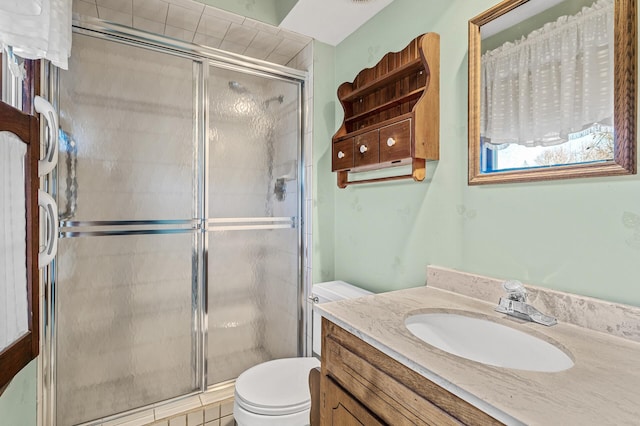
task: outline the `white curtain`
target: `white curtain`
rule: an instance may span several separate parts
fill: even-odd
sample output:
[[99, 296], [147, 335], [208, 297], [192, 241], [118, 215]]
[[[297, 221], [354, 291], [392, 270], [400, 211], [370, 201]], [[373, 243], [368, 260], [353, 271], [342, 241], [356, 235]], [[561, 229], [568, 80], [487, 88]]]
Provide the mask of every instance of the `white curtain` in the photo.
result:
[[71, 38], [72, 0], [0, 0], [0, 45], [12, 47], [15, 54], [27, 59], [47, 59], [60, 68], [68, 69], [68, 59], [71, 48]]
[[598, 124], [611, 126], [613, 118], [613, 56], [614, 52], [613, 11], [614, 0], [601, 0], [573, 16], [564, 16], [521, 39], [485, 53], [481, 58], [482, 77], [481, 136], [486, 144], [497, 146], [512, 143], [528, 146], [550, 146], [565, 142], [570, 134], [592, 128], [596, 129]]
[[0, 348], [0, 352], [28, 330], [28, 316], [26, 270], [26, 228], [24, 163], [26, 151], [26, 145], [20, 141], [16, 135], [8, 132], [0, 132], [0, 281]]

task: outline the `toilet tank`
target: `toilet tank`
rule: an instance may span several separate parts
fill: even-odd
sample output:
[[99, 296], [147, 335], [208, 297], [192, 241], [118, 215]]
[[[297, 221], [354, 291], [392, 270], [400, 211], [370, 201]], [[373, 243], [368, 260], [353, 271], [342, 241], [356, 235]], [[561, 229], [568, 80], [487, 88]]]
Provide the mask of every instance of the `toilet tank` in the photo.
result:
[[[343, 281], [330, 281], [316, 284], [312, 286], [312, 294], [314, 303], [323, 303], [360, 297], [372, 294], [373, 293], [350, 284]], [[321, 353], [321, 315], [317, 313], [314, 308], [313, 313], [313, 324], [312, 328], [313, 346], [313, 352], [319, 356]]]

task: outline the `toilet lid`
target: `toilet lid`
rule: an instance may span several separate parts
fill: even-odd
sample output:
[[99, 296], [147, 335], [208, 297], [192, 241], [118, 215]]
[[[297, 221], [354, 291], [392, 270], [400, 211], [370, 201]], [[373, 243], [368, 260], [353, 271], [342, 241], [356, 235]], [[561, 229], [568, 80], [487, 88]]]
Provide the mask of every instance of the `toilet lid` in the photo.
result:
[[235, 385], [235, 398], [238, 405], [246, 410], [256, 414], [273, 415], [282, 415], [296, 413], [310, 408], [310, 397], [308, 381], [309, 371], [313, 368], [320, 366], [320, 362], [314, 357], [307, 358], [289, 358], [270, 361], [255, 366], [242, 373], [237, 379]]

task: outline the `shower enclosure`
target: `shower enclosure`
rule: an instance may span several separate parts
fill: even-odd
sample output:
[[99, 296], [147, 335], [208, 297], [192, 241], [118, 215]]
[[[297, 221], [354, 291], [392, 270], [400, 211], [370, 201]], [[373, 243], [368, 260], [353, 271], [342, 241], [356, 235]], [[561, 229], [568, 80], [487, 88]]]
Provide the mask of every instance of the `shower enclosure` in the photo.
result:
[[116, 27], [76, 26], [69, 71], [50, 70], [48, 92], [60, 114], [60, 157], [57, 176], [47, 183], [60, 205], [61, 231], [58, 256], [46, 276], [45, 419], [58, 426], [96, 422], [127, 411], [229, 385], [243, 370], [268, 359], [304, 355], [304, 289], [301, 272], [302, 164], [301, 154], [303, 73], [187, 45]]

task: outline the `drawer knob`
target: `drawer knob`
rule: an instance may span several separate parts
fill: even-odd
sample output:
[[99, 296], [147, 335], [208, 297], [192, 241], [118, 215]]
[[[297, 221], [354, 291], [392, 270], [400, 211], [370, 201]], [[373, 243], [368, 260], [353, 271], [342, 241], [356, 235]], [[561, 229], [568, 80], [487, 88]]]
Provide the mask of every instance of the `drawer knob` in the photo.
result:
[[364, 153], [368, 151], [368, 149], [366, 145], [361, 145], [359, 149], [360, 153], [364, 154]]
[[337, 154], [338, 159], [341, 159], [345, 157], [345, 153], [343, 151], [339, 151]]
[[387, 140], [387, 146], [390, 147], [394, 146], [396, 143], [395, 139], [391, 137], [390, 136]]

